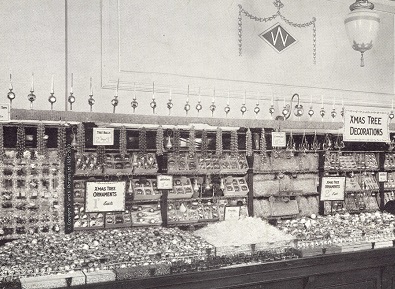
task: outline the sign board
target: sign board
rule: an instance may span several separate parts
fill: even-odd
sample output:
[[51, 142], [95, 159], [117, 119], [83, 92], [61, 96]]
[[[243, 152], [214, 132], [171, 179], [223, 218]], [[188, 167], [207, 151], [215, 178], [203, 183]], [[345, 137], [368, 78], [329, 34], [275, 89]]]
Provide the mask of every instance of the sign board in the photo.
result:
[[387, 172], [378, 172], [378, 181], [381, 182], [387, 182], [388, 180], [388, 176]]
[[224, 219], [227, 220], [239, 220], [240, 216], [240, 207], [238, 206], [236, 207], [229, 206], [225, 207], [225, 212]]
[[272, 147], [286, 147], [286, 133], [284, 132], [272, 132]]
[[93, 145], [113, 145], [114, 143], [114, 128], [93, 128]]
[[10, 119], [10, 105], [8, 104], [0, 104], [0, 121], [9, 121]]
[[169, 190], [173, 189], [173, 176], [167, 175], [158, 175], [157, 178], [157, 188], [160, 189], [165, 190]]
[[86, 184], [86, 189], [85, 212], [118, 212], [125, 211], [125, 203], [126, 183], [125, 181], [115, 182], [95, 182], [88, 181]]
[[377, 112], [354, 110], [350, 110], [346, 109], [344, 113], [344, 135], [343, 137], [344, 141], [353, 142], [390, 142], [389, 125], [389, 120], [388, 113], [384, 112]]
[[345, 184], [345, 177], [323, 177], [322, 180], [320, 199], [320, 201], [337, 201], [344, 200]]

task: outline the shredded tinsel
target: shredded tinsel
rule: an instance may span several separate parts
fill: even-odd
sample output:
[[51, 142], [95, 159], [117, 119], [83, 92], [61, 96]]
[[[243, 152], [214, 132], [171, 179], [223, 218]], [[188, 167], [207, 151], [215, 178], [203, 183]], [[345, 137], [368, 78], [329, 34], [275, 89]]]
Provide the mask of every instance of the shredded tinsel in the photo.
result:
[[219, 126], [217, 129], [216, 138], [216, 154], [217, 156], [221, 156], [223, 154], [223, 150], [222, 135], [222, 130]]
[[25, 149], [26, 145], [25, 144], [25, 128], [23, 124], [19, 124], [17, 130], [17, 142], [16, 146], [17, 150], [17, 158], [19, 159], [23, 158], [23, 156]]
[[248, 156], [252, 156], [253, 152], [252, 145], [252, 134], [250, 129], [248, 127], [246, 134], [246, 155]]
[[196, 141], [195, 134], [195, 130], [194, 126], [192, 126], [189, 132], [189, 138], [188, 145], [189, 155], [194, 155], [196, 154], [196, 150], [195, 141]]
[[98, 145], [96, 149], [97, 155], [97, 165], [101, 166], [105, 164], [105, 146], [103, 145]]
[[157, 130], [156, 137], [156, 153], [158, 156], [163, 155], [164, 151], [164, 134], [162, 126], [159, 126]]
[[265, 134], [264, 128], [262, 128], [260, 143], [260, 149], [261, 163], [265, 163], [267, 159], [267, 146]]
[[178, 128], [174, 128], [173, 131], [173, 148], [175, 155], [179, 155], [180, 151], [180, 130]]
[[77, 129], [77, 150], [78, 154], [83, 155], [85, 150], [85, 128], [83, 123], [79, 123]]
[[41, 122], [40, 122], [37, 127], [37, 153], [42, 156], [47, 155], [46, 147], [44, 139], [45, 133], [45, 127], [43, 123]]
[[230, 145], [231, 155], [233, 156], [237, 156], [238, 154], [238, 135], [236, 130], [232, 130], [231, 132], [230, 139]]
[[147, 144], [146, 133], [146, 129], [144, 126], [139, 132], [139, 154], [141, 155], [145, 155], [147, 151]]
[[63, 160], [66, 154], [65, 152], [66, 142], [66, 127], [64, 126], [60, 126], [59, 128], [58, 126], [57, 142], [57, 146], [58, 158], [61, 160]]
[[208, 142], [207, 131], [205, 130], [202, 131], [201, 144], [201, 152], [203, 157], [207, 157], [208, 151]]
[[125, 126], [122, 126], [120, 130], [119, 141], [119, 151], [123, 159], [126, 156], [127, 152], [127, 141], [126, 130]]

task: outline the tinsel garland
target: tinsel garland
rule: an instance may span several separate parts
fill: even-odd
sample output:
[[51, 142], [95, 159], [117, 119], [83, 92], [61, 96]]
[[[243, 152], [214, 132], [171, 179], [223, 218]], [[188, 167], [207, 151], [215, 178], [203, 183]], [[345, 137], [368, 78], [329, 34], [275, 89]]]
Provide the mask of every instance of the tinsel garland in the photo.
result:
[[232, 130], [231, 132], [230, 139], [230, 145], [231, 155], [233, 156], [237, 156], [238, 154], [238, 135], [236, 130]]
[[189, 137], [188, 146], [189, 155], [195, 155], [196, 153], [196, 148], [195, 143], [196, 139], [195, 134], [195, 129], [193, 125], [190, 129], [189, 133]]
[[250, 129], [248, 127], [246, 134], [246, 155], [248, 156], [252, 156], [253, 152], [252, 143], [252, 134]]
[[201, 151], [202, 155], [204, 158], [207, 157], [208, 153], [208, 140], [207, 131], [205, 130], [202, 131], [201, 144]]
[[25, 128], [23, 124], [19, 124], [17, 128], [17, 141], [16, 145], [17, 153], [17, 158], [19, 159], [23, 158], [23, 156], [25, 149], [26, 145], [25, 144]]
[[158, 156], [163, 155], [164, 151], [164, 132], [162, 126], [159, 126], [157, 130], [156, 137], [156, 153]]
[[141, 155], [145, 155], [147, 151], [147, 144], [146, 133], [146, 129], [144, 126], [139, 132], [139, 141], [138, 139], [139, 147], [139, 154]]
[[175, 154], [178, 155], [180, 154], [180, 130], [178, 128], [174, 128], [173, 131], [173, 149]]
[[85, 128], [83, 123], [79, 123], [77, 129], [77, 150], [78, 154], [83, 155], [85, 150]]
[[43, 123], [41, 122], [40, 122], [37, 127], [37, 154], [41, 156], [47, 156], [48, 152], [47, 154], [46, 146], [44, 138], [45, 134], [45, 127]]
[[260, 152], [261, 162], [264, 163], [266, 162], [267, 158], [267, 144], [266, 139], [265, 132], [264, 128], [262, 128], [260, 142]]
[[223, 149], [222, 134], [222, 130], [219, 126], [217, 129], [216, 138], [216, 154], [217, 156], [221, 156], [223, 153]]
[[127, 142], [126, 131], [126, 127], [124, 126], [122, 126], [120, 130], [119, 141], [119, 151], [123, 159], [126, 156], [127, 152]]
[[4, 144], [4, 131], [3, 126], [4, 125], [0, 124], [0, 162], [3, 162], [5, 157]]
[[106, 160], [105, 159], [105, 146], [103, 145], [98, 145], [96, 149], [97, 155], [97, 164], [98, 166], [102, 166], [104, 165]]
[[57, 154], [59, 159], [62, 160], [65, 158], [66, 152], [65, 153], [66, 145], [66, 127], [64, 126], [60, 126], [59, 128], [58, 126], [57, 141]]

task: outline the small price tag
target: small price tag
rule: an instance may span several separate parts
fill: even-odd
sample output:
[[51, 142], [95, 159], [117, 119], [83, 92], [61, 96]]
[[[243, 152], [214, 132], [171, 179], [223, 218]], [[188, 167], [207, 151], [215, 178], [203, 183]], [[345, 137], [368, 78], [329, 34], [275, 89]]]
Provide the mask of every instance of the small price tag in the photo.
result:
[[284, 132], [272, 132], [272, 147], [286, 147], [286, 133]]
[[0, 104], [0, 121], [9, 121], [10, 119], [10, 108], [9, 104]]
[[114, 143], [114, 128], [93, 128], [93, 145], [113, 145]]
[[227, 220], [239, 220], [240, 216], [240, 208], [239, 206], [235, 207], [232, 207], [228, 206], [230, 207], [225, 207], [225, 214], [224, 219]]
[[322, 182], [320, 198], [321, 201], [337, 201], [344, 200], [345, 184], [345, 177], [322, 177]]
[[387, 182], [388, 180], [388, 176], [387, 172], [378, 172], [378, 181], [381, 182]]
[[163, 190], [169, 190], [173, 189], [173, 176], [167, 175], [158, 175], [157, 178], [157, 188]]

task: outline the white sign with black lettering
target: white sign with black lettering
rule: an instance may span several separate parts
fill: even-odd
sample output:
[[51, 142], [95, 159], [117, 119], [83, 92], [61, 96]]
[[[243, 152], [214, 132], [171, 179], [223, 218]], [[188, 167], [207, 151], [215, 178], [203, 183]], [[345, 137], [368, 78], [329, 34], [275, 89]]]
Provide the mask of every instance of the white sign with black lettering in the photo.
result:
[[10, 121], [10, 105], [8, 104], [0, 104], [0, 121]]
[[350, 110], [346, 109], [344, 113], [344, 133], [343, 140], [351, 142], [390, 142], [389, 127], [389, 118], [387, 112], [378, 112]]
[[86, 182], [86, 190], [85, 211], [89, 213], [90, 212], [118, 212], [125, 211], [125, 203], [126, 183], [124, 180], [119, 182]]
[[284, 132], [272, 132], [272, 147], [286, 147], [286, 133]]
[[114, 145], [114, 128], [93, 128], [93, 145]]
[[158, 175], [157, 178], [157, 188], [163, 190], [169, 190], [173, 189], [173, 176], [167, 175]]
[[323, 177], [322, 180], [320, 199], [320, 201], [337, 201], [344, 200], [345, 184], [345, 177]]

